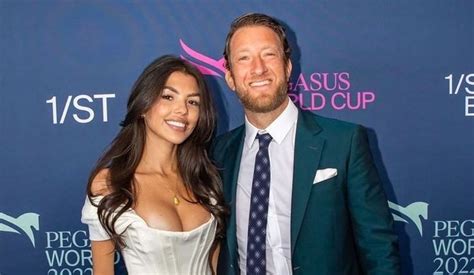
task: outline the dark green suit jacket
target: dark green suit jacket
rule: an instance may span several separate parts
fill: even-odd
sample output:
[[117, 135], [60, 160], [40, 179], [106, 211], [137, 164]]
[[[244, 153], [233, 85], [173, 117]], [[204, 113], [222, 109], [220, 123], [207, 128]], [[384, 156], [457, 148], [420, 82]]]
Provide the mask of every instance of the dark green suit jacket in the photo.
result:
[[[295, 142], [291, 221], [291, 236], [292, 266], [294, 274], [385, 274], [400, 274], [400, 264], [397, 239], [392, 227], [392, 218], [388, 208], [387, 201], [372, 159], [365, 130], [360, 126], [332, 119], [324, 118], [311, 113], [299, 110]], [[235, 200], [236, 188], [246, 127], [242, 126], [217, 138], [211, 153], [220, 171], [224, 186], [224, 195], [231, 208], [231, 215], [228, 221], [226, 240], [222, 243], [218, 269], [218, 274], [239, 274], [238, 263], [235, 214], [236, 210]], [[313, 182], [317, 169], [336, 168], [338, 175], [315, 185]]]

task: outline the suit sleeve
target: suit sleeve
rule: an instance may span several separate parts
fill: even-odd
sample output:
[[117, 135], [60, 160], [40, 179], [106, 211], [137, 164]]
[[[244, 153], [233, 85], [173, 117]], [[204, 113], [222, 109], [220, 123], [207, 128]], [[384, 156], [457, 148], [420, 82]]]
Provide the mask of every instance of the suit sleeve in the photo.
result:
[[373, 161], [371, 153], [369, 148], [367, 135], [365, 129], [358, 125], [352, 136], [348, 170], [348, 200], [349, 208], [358, 255], [364, 274], [400, 274], [400, 262], [397, 236], [393, 230], [393, 220], [388, 208], [388, 203]]
[[218, 138], [214, 138], [210, 145], [208, 149], [208, 153], [210, 158], [214, 165], [218, 168], [220, 174], [220, 168], [222, 168], [222, 164], [219, 159], [219, 151], [222, 150], [222, 146], [221, 143]]

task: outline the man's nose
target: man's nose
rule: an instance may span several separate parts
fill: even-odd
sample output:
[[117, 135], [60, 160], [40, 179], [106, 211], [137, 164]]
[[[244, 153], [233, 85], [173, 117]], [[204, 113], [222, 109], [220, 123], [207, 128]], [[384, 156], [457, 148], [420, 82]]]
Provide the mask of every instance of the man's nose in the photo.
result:
[[260, 57], [256, 57], [253, 61], [253, 73], [256, 75], [260, 75], [264, 74], [267, 70], [267, 68], [264, 60]]

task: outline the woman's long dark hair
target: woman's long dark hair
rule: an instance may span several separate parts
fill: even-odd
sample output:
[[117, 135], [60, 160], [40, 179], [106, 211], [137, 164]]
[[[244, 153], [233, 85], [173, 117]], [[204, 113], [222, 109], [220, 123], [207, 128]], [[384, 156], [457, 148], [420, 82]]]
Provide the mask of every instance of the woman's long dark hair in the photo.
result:
[[141, 114], [145, 114], [160, 97], [167, 80], [172, 73], [178, 71], [194, 77], [198, 85], [200, 93], [199, 117], [196, 127], [192, 133], [182, 144], [178, 145], [178, 169], [187, 189], [194, 195], [196, 202], [204, 206], [217, 219], [217, 228], [216, 237], [212, 246], [209, 261], [219, 242], [224, 236], [225, 228], [224, 222], [228, 211], [223, 198], [220, 179], [217, 171], [207, 155], [207, 148], [211, 141], [216, 121], [216, 115], [210, 94], [202, 75], [194, 66], [175, 56], [166, 55], [157, 59], [148, 65], [136, 81], [132, 89], [127, 105], [127, 114], [121, 125], [123, 127], [98, 162], [92, 171], [88, 181], [87, 192], [90, 200], [96, 196], [91, 190], [92, 182], [101, 170], [108, 168], [107, 186], [109, 191], [98, 204], [98, 215], [101, 223], [118, 249], [122, 248], [126, 245], [120, 233], [115, 230], [116, 220], [125, 212], [136, 204], [135, 172], [144, 151], [146, 133], [145, 122]]

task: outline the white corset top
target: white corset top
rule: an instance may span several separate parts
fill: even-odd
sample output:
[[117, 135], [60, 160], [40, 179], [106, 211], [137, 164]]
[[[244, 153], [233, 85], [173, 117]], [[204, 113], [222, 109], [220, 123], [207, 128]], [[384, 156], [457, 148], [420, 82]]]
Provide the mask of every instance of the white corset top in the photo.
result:
[[[192, 230], [182, 232], [161, 230], [149, 227], [146, 223], [133, 209], [129, 209], [120, 216], [115, 225], [116, 232], [124, 232], [122, 236], [127, 246], [121, 251], [127, 268], [129, 275], [155, 274], [172, 275], [182, 275], [189, 274], [204, 275], [211, 274], [211, 269], [208, 262], [210, 249], [216, 233], [216, 220], [212, 215], [207, 222]], [[84, 206], [82, 210], [82, 222], [88, 225], [89, 229], [89, 236], [92, 241], [108, 240], [110, 238], [98, 220], [97, 209], [86, 197]], [[98, 203], [102, 197], [99, 196], [94, 199], [94, 203]]]

